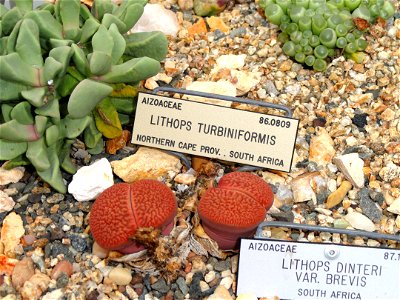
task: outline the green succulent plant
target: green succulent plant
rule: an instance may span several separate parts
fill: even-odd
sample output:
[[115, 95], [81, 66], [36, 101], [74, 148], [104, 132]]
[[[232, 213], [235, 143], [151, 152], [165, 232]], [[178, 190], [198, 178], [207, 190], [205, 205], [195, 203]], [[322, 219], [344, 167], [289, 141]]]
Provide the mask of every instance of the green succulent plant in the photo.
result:
[[388, 19], [394, 15], [395, 7], [392, 0], [259, 0], [259, 4], [270, 23], [277, 25], [281, 31], [278, 38], [283, 44], [282, 49], [284, 53], [298, 62], [303, 63], [317, 71], [324, 71], [327, 67], [329, 60], [335, 56], [335, 51], [343, 54], [358, 63], [362, 62], [364, 58], [364, 51], [368, 45], [363, 36], [364, 31], [359, 30], [354, 22], [357, 18], [365, 20], [369, 24], [375, 23], [378, 18]]
[[33, 10], [32, 0], [14, 0], [15, 7], [9, 9], [0, 4], [0, 140], [0, 160], [8, 161], [2, 166], [10, 168], [20, 165], [32, 164], [40, 177], [61, 193], [66, 193], [66, 186], [63, 180], [60, 168], [71, 174], [77, 171], [70, 159], [70, 148], [76, 137], [82, 136], [90, 153], [99, 153], [103, 148], [103, 136], [110, 138], [120, 135], [122, 131], [121, 124], [127, 122], [135, 106], [136, 87], [139, 82], [157, 74], [160, 68], [160, 61], [166, 57], [168, 40], [161, 32], [135, 33], [127, 34], [143, 13], [147, 0], [125, 0], [119, 5], [110, 0], [94, 0], [92, 8], [87, 7], [78, 0], [58, 0], [54, 3], [46, 3]]

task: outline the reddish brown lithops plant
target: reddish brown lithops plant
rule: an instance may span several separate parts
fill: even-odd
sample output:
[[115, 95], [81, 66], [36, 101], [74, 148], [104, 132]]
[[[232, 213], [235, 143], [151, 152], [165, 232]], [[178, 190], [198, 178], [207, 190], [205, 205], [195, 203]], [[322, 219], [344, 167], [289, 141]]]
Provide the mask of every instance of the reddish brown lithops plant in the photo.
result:
[[177, 211], [177, 207], [175, 197], [171, 190], [159, 181], [146, 179], [131, 183], [119, 183], [115, 184], [101, 193], [93, 205], [90, 215], [89, 222], [92, 234], [97, 243], [102, 247], [109, 250], [117, 250], [123, 253], [133, 253], [142, 250], [142, 246], [131, 239], [135, 234], [139, 228], [148, 228], [152, 227], [161, 229], [163, 234], [167, 234], [172, 230], [174, 218]]
[[274, 197], [272, 190], [268, 184], [262, 179], [258, 176], [251, 173], [241, 172], [233, 172], [225, 175], [219, 180], [218, 187], [221, 188], [231, 189], [238, 190], [247, 194], [256, 200], [268, 210], [269, 210], [273, 203]]
[[273, 192], [266, 182], [254, 174], [241, 172], [233, 172], [221, 177], [218, 187], [207, 190], [202, 197], [199, 203], [198, 210], [205, 232], [218, 243], [219, 247], [223, 250], [236, 249], [239, 245], [239, 239], [242, 237], [251, 237], [254, 233], [258, 225], [264, 220], [266, 212], [272, 205], [273, 201]]

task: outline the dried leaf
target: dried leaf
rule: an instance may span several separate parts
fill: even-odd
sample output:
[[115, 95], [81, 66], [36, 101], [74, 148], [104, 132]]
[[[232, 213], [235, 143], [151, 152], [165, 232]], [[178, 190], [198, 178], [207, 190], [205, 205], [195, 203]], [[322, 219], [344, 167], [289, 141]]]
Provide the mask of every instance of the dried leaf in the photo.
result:
[[368, 28], [370, 25], [368, 21], [362, 18], [357, 17], [353, 19], [353, 21], [355, 25], [357, 28], [358, 29], [362, 31]]
[[121, 136], [106, 141], [106, 152], [110, 154], [116, 154], [116, 152], [126, 146], [126, 145], [130, 140], [131, 135], [129, 131], [127, 130], [123, 130]]
[[191, 235], [189, 245], [191, 250], [198, 255], [205, 256], [206, 256], [207, 258], [208, 254], [207, 250], [203, 247], [201, 243], [195, 239], [193, 235]]
[[109, 98], [107, 97], [98, 104], [93, 112], [94, 114], [96, 126], [99, 131], [106, 137], [112, 139], [121, 136], [122, 132], [122, 128], [121, 123], [119, 119], [118, 112], [112, 104]]
[[194, 229], [193, 232], [195, 235], [201, 238], [209, 238], [209, 237], [205, 232], [203, 228], [199, 223]]
[[90, 7], [92, 7], [93, 3], [94, 0], [81, 0], [81, 4], [82, 3]]
[[127, 97], [132, 98], [137, 96], [138, 92], [137, 88], [130, 85], [127, 85], [122, 83], [120, 84], [116, 84], [112, 87], [114, 88], [111, 94], [112, 97], [121, 97], [125, 98]]
[[195, 156], [193, 157], [192, 158], [192, 168], [199, 174], [204, 174], [207, 176], [213, 176], [216, 174], [217, 170], [217, 166], [212, 162], [208, 159], [207, 159], [200, 157]]
[[[110, 254], [108, 258], [114, 261], [121, 262], [130, 262], [143, 261], [144, 258], [147, 253], [147, 251], [145, 248], [144, 250], [134, 253], [121, 256], [121, 254], [117, 255], [119, 256], [114, 256], [110, 257]], [[116, 252], [114, 251], [113, 251], [109, 253]], [[119, 253], [118, 251], [117, 253]]]
[[192, 212], [195, 212], [197, 208], [198, 196], [196, 192], [195, 194], [194, 194], [186, 199], [184, 205], [182, 209], [185, 210]]
[[386, 20], [380, 17], [377, 17], [376, 21], [376, 25], [382, 27], [382, 28], [386, 28], [386, 24], [387, 24]]

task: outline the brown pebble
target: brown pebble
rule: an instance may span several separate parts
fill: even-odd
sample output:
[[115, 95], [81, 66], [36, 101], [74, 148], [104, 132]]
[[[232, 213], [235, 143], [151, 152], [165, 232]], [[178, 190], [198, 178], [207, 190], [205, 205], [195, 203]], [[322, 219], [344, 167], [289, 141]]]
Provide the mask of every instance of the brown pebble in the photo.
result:
[[354, 64], [353, 69], [355, 71], [360, 73], [364, 73], [365, 72], [364, 65], [362, 64]]
[[343, 181], [338, 189], [328, 196], [325, 206], [328, 210], [329, 209], [337, 205], [342, 202], [348, 191], [352, 188], [352, 184], [348, 181]]
[[220, 276], [216, 276], [213, 280], [208, 283], [209, 287], [211, 288], [219, 284], [221, 280]]
[[25, 257], [15, 265], [11, 276], [13, 285], [17, 290], [21, 288], [26, 281], [27, 281], [34, 275], [35, 271], [33, 261], [30, 257]]
[[46, 238], [41, 238], [39, 239], [38, 239], [34, 242], [32, 246], [35, 248], [44, 248], [49, 242], [50, 241]]
[[139, 274], [134, 274], [132, 277], [132, 279], [130, 283], [131, 285], [140, 284], [138, 283], [143, 283], [143, 276]]
[[28, 246], [33, 244], [35, 242], [36, 238], [34, 235], [29, 234], [24, 236], [23, 236], [22, 240], [23, 244]]
[[150, 276], [149, 279], [149, 281], [151, 285], [157, 282], [158, 280], [159, 279], [155, 276]]
[[48, 187], [39, 187], [37, 186], [32, 189], [32, 194], [49, 194], [51, 191], [52, 190]]
[[186, 272], [184, 273], [189, 273], [190, 272], [192, 268], [192, 264], [189, 262], [185, 267], [184, 271]]
[[283, 72], [291, 70], [291, 69], [293, 62], [290, 60], [286, 60], [282, 62], [279, 67], [279, 70]]
[[71, 263], [67, 260], [61, 260], [55, 265], [51, 272], [51, 277], [52, 279], [56, 279], [63, 273], [65, 273], [69, 278], [72, 274], [73, 272], [73, 267]]
[[196, 35], [197, 34], [203, 34], [207, 33], [207, 28], [205, 20], [203, 18], [199, 18], [199, 20], [194, 24], [190, 27], [188, 29], [188, 34], [192, 36]]
[[59, 209], [59, 205], [57, 204], [53, 205], [50, 209], [50, 213], [52, 214], [56, 214], [57, 213]]
[[138, 296], [141, 296], [143, 292], [143, 286], [139, 286], [141, 287], [134, 287], [134, 289]]
[[312, 126], [315, 127], [324, 127], [326, 123], [326, 119], [324, 118], [317, 118], [313, 120]]
[[391, 154], [396, 153], [400, 153], [400, 142], [389, 142], [389, 143], [385, 145], [385, 150], [389, 153]]
[[168, 291], [168, 293], [164, 296], [161, 298], [159, 299], [162, 300], [174, 300], [174, 293], [172, 291]]
[[206, 19], [211, 31], [214, 31], [218, 29], [225, 33], [228, 33], [230, 29], [229, 26], [227, 26], [221, 18], [213, 16], [210, 17]]
[[86, 300], [97, 300], [99, 296], [99, 292], [97, 290], [93, 290], [88, 294], [86, 296]]
[[118, 291], [122, 293], [124, 293], [126, 290], [126, 286], [120, 285], [122, 286], [118, 286]]
[[391, 186], [394, 188], [400, 188], [400, 178], [398, 178], [391, 181]]

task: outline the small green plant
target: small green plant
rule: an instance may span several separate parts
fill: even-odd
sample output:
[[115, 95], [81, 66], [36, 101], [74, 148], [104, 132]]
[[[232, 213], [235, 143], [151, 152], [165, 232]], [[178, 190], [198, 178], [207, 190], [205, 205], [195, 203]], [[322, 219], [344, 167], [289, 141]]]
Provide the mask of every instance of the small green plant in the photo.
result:
[[76, 0], [58, 0], [55, 4], [47, 3], [35, 9], [32, 8], [32, 0], [15, 0], [16, 6], [9, 10], [0, 3], [0, 102], [1, 108], [0, 121], [0, 160], [8, 160], [3, 166], [10, 168], [20, 165], [32, 164], [41, 178], [61, 193], [66, 193], [66, 187], [61, 174], [60, 167], [73, 175], [76, 170], [70, 159], [70, 148], [76, 137], [82, 136], [87, 147], [91, 153], [99, 153], [103, 148], [103, 136], [110, 138], [116, 137], [122, 133], [121, 123], [127, 122], [134, 108], [134, 99], [137, 83], [158, 73], [160, 68], [160, 60], [164, 59], [167, 52], [167, 38], [160, 32], [152, 32], [127, 34], [143, 13], [147, 0], [125, 0], [119, 6], [110, 0], [95, 0], [91, 9]]
[[375, 23], [378, 18], [387, 19], [393, 16], [395, 11], [394, 4], [389, 0], [272, 0], [260, 0], [259, 5], [263, 9], [268, 20], [279, 27], [281, 31], [278, 37], [279, 41], [283, 43], [282, 49], [284, 53], [298, 62], [311, 67], [317, 71], [324, 71], [330, 58], [335, 56], [335, 50], [340, 49], [347, 57], [361, 63], [364, 57], [363, 52], [369, 43], [363, 38], [364, 30], [357, 28], [354, 21], [361, 19], [371, 24]]

